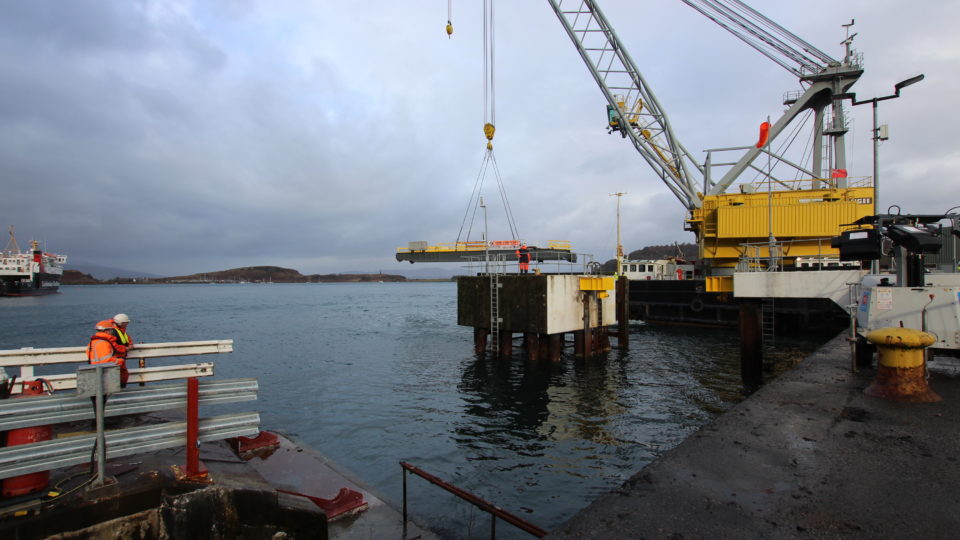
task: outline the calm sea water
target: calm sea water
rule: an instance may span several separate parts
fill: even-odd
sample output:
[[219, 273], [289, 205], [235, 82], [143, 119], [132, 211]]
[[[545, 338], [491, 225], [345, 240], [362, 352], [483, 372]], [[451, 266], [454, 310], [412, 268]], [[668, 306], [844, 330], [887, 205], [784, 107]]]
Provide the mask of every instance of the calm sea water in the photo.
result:
[[[400, 460], [408, 461], [545, 528], [556, 527], [602, 493], [611, 490], [741, 398], [737, 335], [730, 331], [634, 326], [629, 353], [612, 352], [602, 359], [584, 362], [566, 354], [559, 364], [531, 364], [518, 357], [506, 362], [476, 357], [472, 351], [472, 328], [456, 326], [456, 285], [452, 283], [367, 283], [363, 284], [300, 284], [64, 286], [58, 295], [29, 298], [0, 298], [0, 348], [85, 346], [95, 322], [123, 311], [133, 318], [129, 331], [138, 342], [234, 339], [235, 353], [214, 358], [218, 378], [257, 377], [261, 383], [258, 403], [239, 404], [239, 410], [259, 409], [263, 428], [287, 431], [313, 446], [399, 505], [402, 491]], [[416, 477], [409, 478], [411, 511], [449, 538], [489, 538], [489, 518]], [[778, 339], [777, 369], [784, 369], [808, 355], [820, 342]], [[497, 525], [498, 538], [529, 538], [501, 522]], [[181, 363], [184, 359], [169, 359], [152, 363]], [[230, 411], [219, 408], [201, 413], [218, 414]]]

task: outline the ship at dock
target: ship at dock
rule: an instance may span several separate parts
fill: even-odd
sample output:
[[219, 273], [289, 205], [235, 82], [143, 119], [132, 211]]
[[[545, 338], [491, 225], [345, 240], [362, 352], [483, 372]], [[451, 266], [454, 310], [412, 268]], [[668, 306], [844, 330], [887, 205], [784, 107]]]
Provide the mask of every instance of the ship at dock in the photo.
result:
[[0, 296], [30, 296], [54, 293], [58, 291], [67, 256], [49, 253], [42, 250], [38, 241], [33, 240], [29, 250], [21, 250], [15, 239], [13, 226], [9, 229], [10, 238], [7, 245], [0, 254]]

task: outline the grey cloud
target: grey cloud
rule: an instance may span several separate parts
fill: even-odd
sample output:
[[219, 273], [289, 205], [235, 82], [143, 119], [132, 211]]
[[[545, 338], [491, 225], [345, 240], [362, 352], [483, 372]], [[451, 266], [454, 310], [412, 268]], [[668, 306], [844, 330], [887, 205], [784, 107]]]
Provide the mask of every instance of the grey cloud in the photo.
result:
[[[302, 272], [333, 272], [373, 265], [397, 269], [393, 250], [411, 240], [454, 241], [483, 155], [479, 7], [466, 1], [458, 11], [454, 39], [445, 39], [442, 7], [413, 4], [230, 2], [39, 2], [10, 2], [0, 23], [0, 213], [24, 235], [47, 238], [49, 249], [115, 266], [175, 275], [252, 264], [297, 265]], [[522, 236], [531, 241], [565, 239], [602, 260], [613, 256], [615, 231], [613, 191], [624, 191], [624, 236], [627, 249], [692, 239], [682, 228], [683, 209], [627, 141], [604, 133], [604, 100], [546, 4], [530, 2], [499, 8], [496, 154]], [[832, 54], [839, 55], [840, 25], [856, 15], [868, 71], [856, 90], [866, 96], [889, 90], [893, 82], [922, 70], [929, 78], [880, 110], [895, 136], [880, 149], [886, 200], [902, 200], [905, 211], [924, 211], [956, 190], [957, 161], [940, 105], [957, 90], [948, 17], [922, 5], [906, 14], [893, 2], [844, 4], [817, 0], [804, 6], [760, 1], [756, 7]], [[650, 7], [626, 0], [606, 0], [601, 3], [667, 110], [681, 141], [702, 160], [702, 148], [754, 143], [759, 121], [779, 114], [781, 93], [798, 85], [788, 74], [679, 2]], [[853, 111], [852, 161], [859, 175], [870, 175], [869, 109]], [[492, 177], [487, 179], [492, 238], [507, 234]]]

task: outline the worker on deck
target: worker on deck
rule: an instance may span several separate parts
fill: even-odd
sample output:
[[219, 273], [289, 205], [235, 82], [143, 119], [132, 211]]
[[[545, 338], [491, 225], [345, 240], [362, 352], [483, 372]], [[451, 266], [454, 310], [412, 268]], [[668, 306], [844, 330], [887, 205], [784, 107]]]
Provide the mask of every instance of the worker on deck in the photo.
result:
[[121, 387], [125, 387], [129, 379], [129, 375], [126, 365], [127, 352], [134, 346], [132, 340], [125, 330], [130, 321], [128, 314], [120, 313], [109, 319], [98, 322], [95, 327], [96, 333], [92, 336], [87, 348], [88, 363], [93, 364], [112, 362], [120, 366], [120, 375]]
[[517, 251], [516, 249], [516, 254], [518, 259], [519, 265], [519, 271], [521, 274], [525, 274], [529, 272], [530, 253], [528, 248], [524, 242]]

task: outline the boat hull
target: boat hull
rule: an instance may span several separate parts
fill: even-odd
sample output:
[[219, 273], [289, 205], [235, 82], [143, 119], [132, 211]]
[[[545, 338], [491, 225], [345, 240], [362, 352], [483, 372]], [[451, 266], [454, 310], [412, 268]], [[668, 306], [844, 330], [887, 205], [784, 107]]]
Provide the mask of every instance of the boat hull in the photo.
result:
[[[630, 318], [653, 324], [687, 325], [736, 328], [739, 323], [740, 304], [749, 301], [761, 301], [753, 298], [741, 299], [728, 292], [722, 293], [706, 292], [706, 280], [639, 280], [630, 282], [629, 302]], [[818, 333], [837, 332], [849, 325], [848, 315], [831, 300], [820, 298], [777, 298], [773, 303], [777, 331], [794, 331], [798, 333]]]
[[34, 296], [50, 294], [58, 292], [60, 283], [60, 275], [56, 274], [37, 274], [33, 280], [27, 279], [11, 279], [5, 278], [0, 281], [0, 296], [11, 296], [15, 297], [26, 296]]

